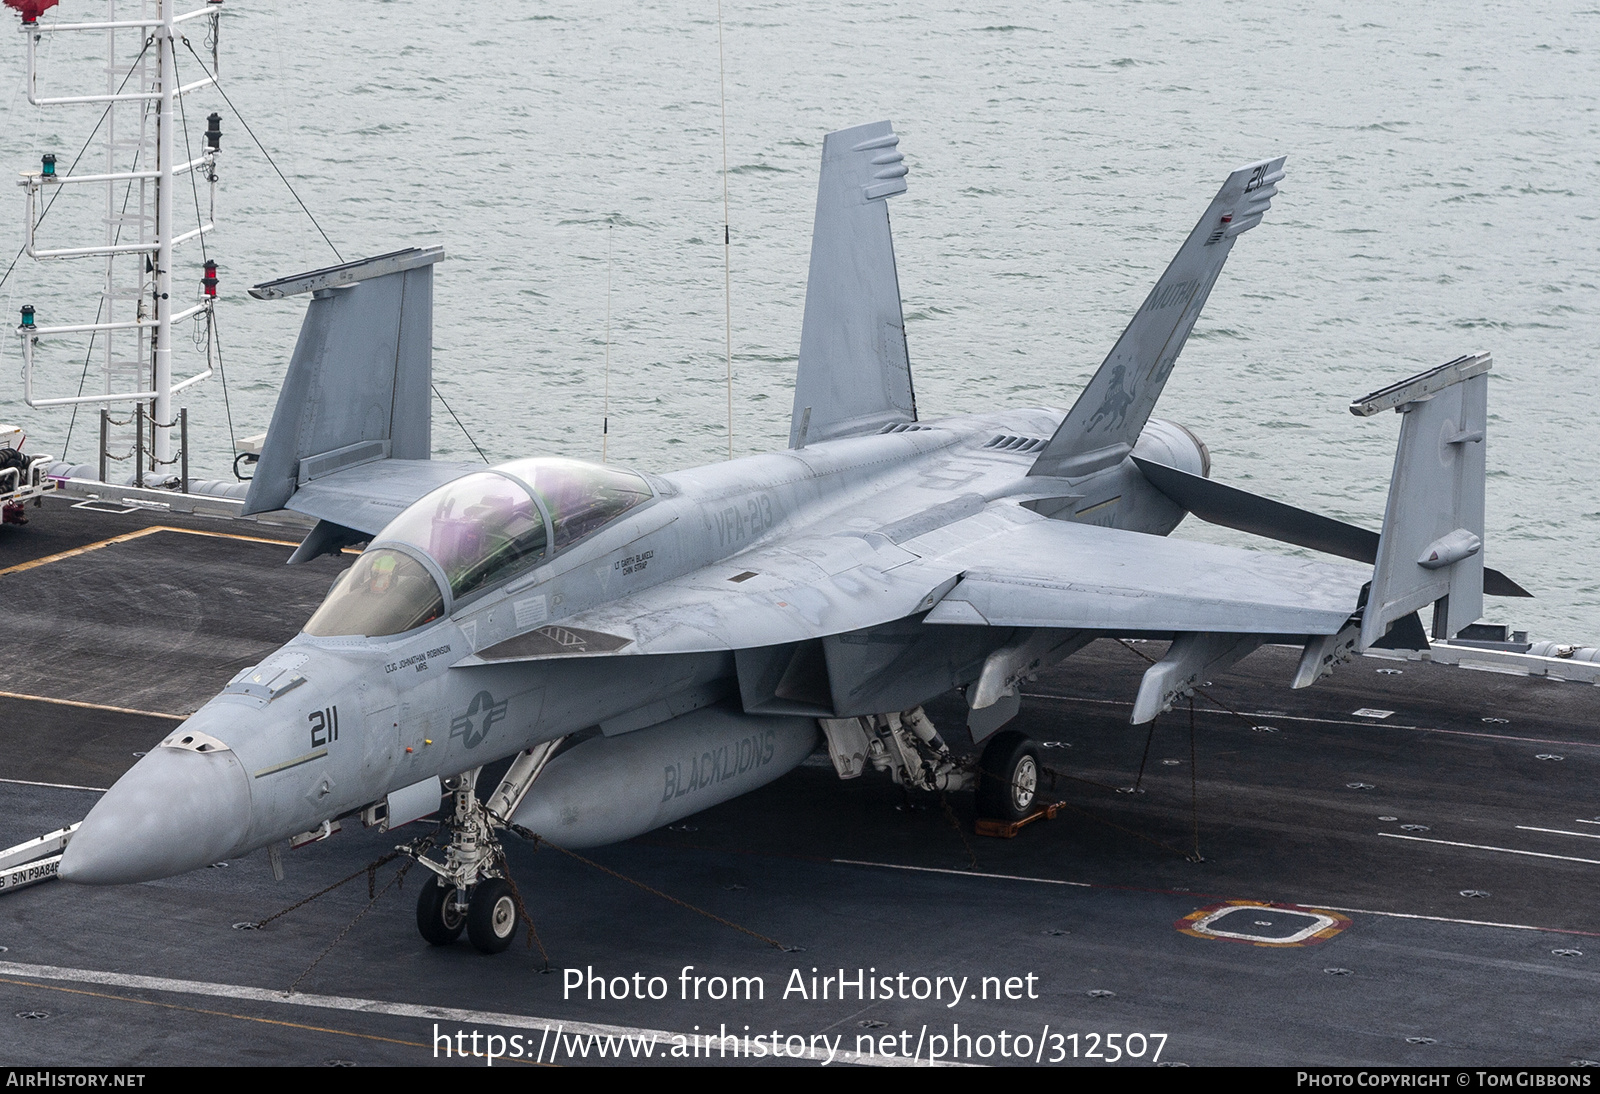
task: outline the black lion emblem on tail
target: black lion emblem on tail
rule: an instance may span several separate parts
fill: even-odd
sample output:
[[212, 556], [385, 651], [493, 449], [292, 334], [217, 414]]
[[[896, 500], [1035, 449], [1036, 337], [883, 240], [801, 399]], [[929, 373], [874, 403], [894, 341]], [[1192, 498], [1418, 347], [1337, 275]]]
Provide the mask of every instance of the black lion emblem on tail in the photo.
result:
[[1093, 431], [1105, 418], [1114, 427], [1120, 427], [1125, 423], [1128, 412], [1137, 396], [1134, 392], [1126, 389], [1123, 383], [1126, 371], [1125, 365], [1117, 365], [1112, 370], [1109, 382], [1109, 389], [1104, 400], [1091, 418], [1086, 431]]

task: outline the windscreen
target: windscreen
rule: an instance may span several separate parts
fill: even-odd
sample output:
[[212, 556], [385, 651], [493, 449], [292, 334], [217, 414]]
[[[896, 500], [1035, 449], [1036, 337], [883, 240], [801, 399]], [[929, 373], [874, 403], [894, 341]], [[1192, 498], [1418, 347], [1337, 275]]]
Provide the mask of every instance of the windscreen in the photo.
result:
[[305, 632], [315, 636], [387, 636], [411, 630], [441, 616], [444, 609], [444, 596], [433, 576], [419, 561], [400, 551], [378, 548], [365, 551], [350, 569], [338, 578], [324, 601], [305, 626]]

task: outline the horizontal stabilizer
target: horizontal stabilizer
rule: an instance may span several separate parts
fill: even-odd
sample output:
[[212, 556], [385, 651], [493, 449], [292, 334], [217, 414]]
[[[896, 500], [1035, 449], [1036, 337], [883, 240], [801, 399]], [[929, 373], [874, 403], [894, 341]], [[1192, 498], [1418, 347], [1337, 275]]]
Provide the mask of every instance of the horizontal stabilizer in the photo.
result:
[[875, 432], [887, 425], [917, 420], [905, 338], [900, 295], [886, 199], [906, 190], [906, 170], [891, 123], [883, 121], [827, 134], [824, 142], [791, 424], [790, 447]]
[[1177, 359], [1219, 275], [1235, 238], [1261, 221], [1283, 176], [1284, 156], [1238, 168], [1226, 181], [1038, 458], [1029, 474], [1075, 478], [1117, 463], [1131, 451], [1152, 412]]
[[[1135, 456], [1133, 460], [1147, 480], [1168, 498], [1198, 518], [1206, 522], [1371, 565], [1376, 561], [1380, 534]], [[1500, 571], [1485, 567], [1483, 593], [1496, 596], [1531, 597], [1530, 593]]]
[[482, 469], [482, 464], [424, 460], [386, 460], [350, 468], [306, 484], [297, 490], [289, 505], [296, 511], [364, 533], [368, 538], [376, 534], [413, 502], [432, 490], [466, 474]]

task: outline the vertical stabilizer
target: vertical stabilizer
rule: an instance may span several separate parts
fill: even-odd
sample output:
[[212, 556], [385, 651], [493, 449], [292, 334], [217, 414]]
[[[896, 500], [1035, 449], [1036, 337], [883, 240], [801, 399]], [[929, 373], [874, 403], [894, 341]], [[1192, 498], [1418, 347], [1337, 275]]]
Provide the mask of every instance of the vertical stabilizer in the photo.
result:
[[1284, 156], [1235, 169], [1225, 183], [1034, 464], [1029, 474], [1076, 477], [1117, 463], [1131, 451], [1156, 404], [1174, 364], [1209, 295], [1236, 237], [1261, 221], [1283, 176]]
[[1392, 623], [1431, 603], [1435, 603], [1434, 637], [1448, 638], [1481, 616], [1484, 572], [1481, 544], [1485, 525], [1486, 405], [1490, 354], [1465, 356], [1352, 402], [1352, 413], [1365, 417], [1393, 408], [1402, 415], [1401, 431], [1370, 592], [1364, 609], [1359, 648], [1365, 650], [1383, 637]]
[[312, 295], [244, 507], [245, 514], [283, 509], [299, 487], [321, 476], [380, 459], [429, 460], [431, 453], [430, 433], [432, 265], [445, 256], [436, 248], [413, 248], [257, 285], [249, 291], [259, 299], [276, 299], [308, 291]]
[[886, 199], [906, 190], [906, 170], [891, 123], [883, 121], [828, 134], [824, 140], [789, 446], [798, 449], [808, 443], [873, 432], [888, 424], [917, 420]]

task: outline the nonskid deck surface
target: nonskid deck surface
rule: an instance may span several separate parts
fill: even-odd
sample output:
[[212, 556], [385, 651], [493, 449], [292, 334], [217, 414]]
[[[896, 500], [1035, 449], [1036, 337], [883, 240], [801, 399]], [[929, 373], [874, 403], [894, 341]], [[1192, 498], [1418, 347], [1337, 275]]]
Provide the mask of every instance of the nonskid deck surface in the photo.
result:
[[[976, 1063], [1014, 1063], [1019, 1033], [1043, 1061], [1108, 1050], [1105, 1035], [1142, 1033], [1145, 1064], [1163, 1033], [1162, 1063], [1567, 1064], [1600, 1056], [1591, 1003], [1600, 982], [1600, 839], [1595, 689], [1582, 684], [1364, 658], [1307, 691], [1289, 691], [1294, 651], [1266, 648], [1216, 680], [1195, 708], [1192, 752], [1188, 707], [1160, 717], [1148, 734], [1126, 724], [1138, 673], [1163, 647], [1099, 642], [1037, 681], [1016, 724], [1040, 742], [1066, 810], [1006, 841], [973, 836], [971, 795], [930, 798], [907, 800], [879, 774], [841, 783], [821, 756], [765, 789], [588, 858], [793, 949], [783, 951], [554, 851], [512, 843], [509, 861], [555, 972], [543, 974], [537, 948], [484, 957], [466, 944], [429, 948], [414, 930], [415, 870], [329, 947], [369, 902], [365, 877], [258, 930], [238, 930], [365, 866], [397, 841], [359, 827], [285, 856], [286, 881], [275, 883], [262, 853], [168, 881], [96, 890], [54, 882], [0, 897], [0, 1056], [26, 1064], [454, 1063], [433, 1036], [521, 1036], [525, 1057], [564, 1064], [631, 1060], [649, 1041], [589, 1041], [594, 1026], [661, 1032], [651, 1058], [706, 1063], [705, 1033], [736, 1033], [711, 1063], [806, 1043], [808, 1061], [872, 1046], [878, 1055], [956, 1051]], [[0, 846], [79, 819], [109, 782], [233, 674], [296, 632], [341, 563], [284, 568], [282, 544], [156, 531], [2, 575], [15, 638], [0, 674], [6, 743], [0, 781]], [[160, 526], [293, 542], [297, 530], [250, 523], [88, 513], [52, 498], [28, 527], [0, 529], [0, 570]], [[1231, 900], [1300, 905], [1328, 912], [1332, 936], [1281, 947], [1186, 933], [1200, 913]], [[1021, 998], [926, 999], [809, 997], [816, 977], [899, 976], [909, 994], [949, 975], [978, 997], [985, 977]], [[1280, 940], [1322, 922], [1280, 907], [1229, 912], [1215, 928]], [[666, 991], [663, 1000], [563, 998], [568, 967]], [[759, 978], [765, 998], [709, 999], [720, 978]], [[929, 713], [957, 741], [962, 709], [953, 695]], [[397, 862], [377, 871], [379, 891], [395, 876]]]

